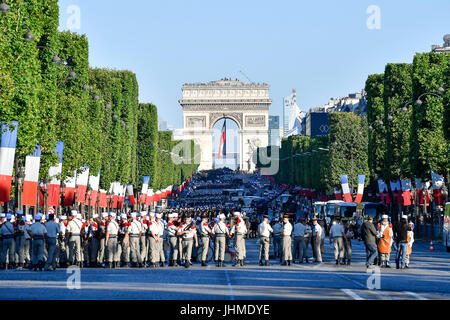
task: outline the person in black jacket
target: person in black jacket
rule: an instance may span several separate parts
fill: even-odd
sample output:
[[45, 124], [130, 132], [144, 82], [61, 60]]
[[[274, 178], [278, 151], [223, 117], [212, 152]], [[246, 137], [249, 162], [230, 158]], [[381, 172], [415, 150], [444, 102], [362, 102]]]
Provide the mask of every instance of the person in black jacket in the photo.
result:
[[398, 247], [397, 252], [396, 265], [397, 269], [405, 269], [406, 260], [407, 246], [407, 233], [410, 228], [407, 221], [407, 217], [406, 215], [402, 215], [402, 220], [401, 218], [400, 224], [397, 229], [397, 245], [398, 243], [397, 249]]
[[373, 217], [369, 216], [368, 221], [364, 222], [361, 228], [361, 237], [366, 247], [366, 267], [368, 268], [373, 265], [374, 265], [374, 261], [377, 255], [376, 238], [378, 234], [373, 223]]

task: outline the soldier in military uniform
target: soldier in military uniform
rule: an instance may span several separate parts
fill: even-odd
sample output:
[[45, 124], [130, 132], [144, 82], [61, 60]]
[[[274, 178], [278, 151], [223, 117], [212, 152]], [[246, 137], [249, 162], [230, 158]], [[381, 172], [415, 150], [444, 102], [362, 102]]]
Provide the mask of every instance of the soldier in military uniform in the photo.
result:
[[36, 271], [38, 267], [41, 272], [44, 265], [44, 239], [47, 235], [46, 229], [44, 225], [45, 221], [45, 217], [39, 212], [35, 217], [35, 221], [27, 231], [32, 239], [32, 262], [33, 270]]
[[151, 236], [150, 242], [151, 254], [151, 267], [164, 266], [165, 259], [163, 249], [163, 237], [164, 227], [161, 221], [162, 216], [159, 212], [156, 216], [156, 220], [151, 222], [149, 228]]
[[178, 266], [177, 260], [178, 258], [178, 236], [177, 238], [178, 226], [175, 224], [179, 224], [175, 221], [176, 214], [175, 216], [175, 213], [170, 213], [168, 216], [168, 221], [167, 230], [168, 234], [169, 250], [169, 266]]
[[115, 261], [119, 259], [118, 252], [118, 245], [117, 238], [119, 231], [119, 226], [115, 219], [116, 215], [114, 212], [110, 212], [109, 216], [109, 220], [106, 226], [106, 232], [105, 245], [107, 256], [107, 262], [105, 263], [105, 267], [108, 268], [119, 266]]
[[90, 222], [88, 230], [88, 234], [89, 252], [90, 261], [89, 266], [93, 268], [98, 266], [98, 260], [97, 262], [98, 257], [100, 237], [99, 222], [100, 222], [98, 214], [93, 214], [92, 218], [90, 218]]
[[77, 214], [76, 210], [72, 210], [69, 217], [70, 220], [67, 227], [66, 232], [66, 241], [69, 247], [69, 264], [73, 265], [82, 266], [81, 245], [81, 233], [83, 224], [80, 220], [76, 218]]
[[130, 251], [129, 238], [125, 236], [128, 231], [130, 224], [127, 220], [127, 215], [125, 214], [121, 214], [121, 219], [119, 237], [118, 237], [120, 245], [120, 250], [119, 248], [120, 254], [119, 256], [120, 266], [128, 266], [130, 258]]
[[99, 224], [99, 243], [98, 258], [99, 267], [101, 267], [104, 262], [105, 258], [106, 246], [105, 247], [106, 230], [106, 226], [108, 222], [108, 213], [106, 212], [102, 212], [101, 215], [101, 220]]
[[211, 229], [208, 225], [208, 217], [206, 214], [202, 214], [201, 219], [202, 219], [199, 230], [201, 237], [202, 247], [201, 266], [207, 266], [206, 262], [209, 248], [210, 234], [212, 234], [212, 230]]
[[147, 260], [149, 264], [150, 262], [150, 266], [152, 266], [152, 256], [151, 237], [152, 239], [150, 228], [151, 225], [154, 224], [155, 220], [155, 214], [154, 212], [150, 212], [149, 215], [149, 219], [147, 223], [148, 228], [147, 231], [146, 238], [147, 236]]
[[191, 261], [193, 242], [195, 239], [195, 247], [198, 247], [198, 242], [196, 228], [194, 223], [191, 219], [191, 215], [185, 215], [185, 223], [181, 224], [178, 231], [178, 235], [182, 238], [183, 254], [183, 258], [185, 267], [188, 268], [192, 265]]
[[67, 228], [68, 224], [67, 216], [63, 215], [62, 215], [59, 222], [60, 232], [58, 237], [59, 257], [59, 263], [60, 267], [65, 267], [67, 266], [68, 258], [68, 247], [66, 241]]
[[240, 212], [234, 212], [235, 219], [235, 223], [232, 228], [230, 234], [235, 235], [235, 247], [237, 259], [236, 263], [232, 266], [244, 266], [244, 259], [246, 255], [245, 240], [244, 238], [247, 233], [247, 227], [245, 221], [241, 217]]
[[215, 237], [215, 255], [216, 267], [224, 267], [224, 263], [226, 242], [226, 236], [230, 236], [228, 226], [225, 222], [226, 217], [223, 213], [218, 216], [219, 222], [215, 223], [212, 230]]
[[147, 245], [147, 240], [148, 220], [146, 219], [147, 213], [146, 211], [142, 211], [140, 214], [141, 231], [141, 235], [139, 239], [140, 255], [143, 266], [145, 267], [147, 263], [147, 254], [148, 250]]
[[130, 225], [127, 230], [125, 237], [129, 239], [130, 249], [131, 254], [132, 266], [142, 268], [143, 266], [139, 246], [142, 233], [142, 225], [136, 218], [138, 213], [135, 212], [131, 212], [131, 220]]
[[7, 221], [3, 223], [0, 229], [0, 233], [3, 239], [2, 249], [3, 253], [2, 258], [2, 265], [5, 270], [9, 267], [14, 268], [15, 256], [15, 242], [14, 238], [15, 234], [15, 229], [13, 224], [11, 221], [13, 217], [9, 212], [6, 216]]

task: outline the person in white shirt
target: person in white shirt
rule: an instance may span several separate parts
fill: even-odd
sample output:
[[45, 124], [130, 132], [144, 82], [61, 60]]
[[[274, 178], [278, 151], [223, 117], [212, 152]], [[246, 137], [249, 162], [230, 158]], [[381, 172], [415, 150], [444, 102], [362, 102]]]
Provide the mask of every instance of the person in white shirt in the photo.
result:
[[322, 235], [323, 231], [322, 227], [318, 224], [317, 219], [318, 218], [313, 218], [312, 221], [313, 221], [312, 234], [313, 247], [315, 259], [315, 263], [322, 263], [321, 246]]
[[259, 224], [258, 229], [259, 236], [260, 240], [259, 257], [259, 262], [260, 266], [264, 266], [263, 265], [262, 259], [264, 255], [265, 262], [265, 266], [270, 266], [269, 259], [270, 238], [270, 234], [274, 232], [273, 228], [270, 225], [268, 221], [268, 215], [264, 215], [263, 221]]
[[286, 265], [290, 266], [292, 261], [292, 242], [291, 238], [292, 230], [293, 229], [292, 225], [289, 221], [289, 216], [284, 214], [283, 219], [283, 231], [281, 232], [282, 242], [283, 261], [282, 265]]
[[345, 231], [343, 226], [340, 222], [340, 218], [336, 218], [332, 223], [332, 225], [329, 232], [329, 237], [330, 245], [333, 241], [334, 249], [334, 256], [336, 261], [336, 265], [340, 264], [344, 264], [343, 259], [344, 259], [345, 247], [344, 248]]

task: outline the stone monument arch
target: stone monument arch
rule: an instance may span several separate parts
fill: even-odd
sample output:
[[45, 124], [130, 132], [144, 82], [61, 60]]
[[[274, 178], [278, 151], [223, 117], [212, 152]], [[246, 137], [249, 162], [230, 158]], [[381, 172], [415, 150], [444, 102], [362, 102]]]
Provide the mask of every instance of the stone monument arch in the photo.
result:
[[226, 118], [234, 121], [238, 124], [239, 141], [239, 166], [241, 170], [251, 171], [255, 170], [255, 164], [251, 161], [253, 152], [259, 147], [266, 147], [268, 143], [269, 130], [268, 128], [269, 108], [272, 102], [269, 96], [269, 85], [262, 83], [245, 83], [237, 80], [223, 79], [206, 83], [184, 84], [182, 88], [182, 98], [179, 102], [183, 109], [183, 125], [182, 138], [195, 140], [201, 146], [201, 162], [198, 170], [207, 170], [213, 168], [213, 129], [217, 121]]

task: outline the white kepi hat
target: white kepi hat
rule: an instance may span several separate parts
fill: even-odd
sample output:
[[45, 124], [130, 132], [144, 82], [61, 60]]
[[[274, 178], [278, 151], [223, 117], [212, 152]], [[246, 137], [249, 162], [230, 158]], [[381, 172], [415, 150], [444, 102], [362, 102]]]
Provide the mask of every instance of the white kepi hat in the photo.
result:
[[382, 215], [382, 217], [380, 218], [384, 219], [388, 219], [389, 218], [388, 215]]

